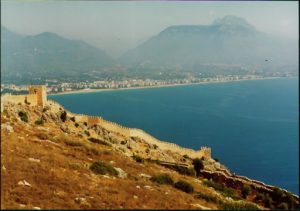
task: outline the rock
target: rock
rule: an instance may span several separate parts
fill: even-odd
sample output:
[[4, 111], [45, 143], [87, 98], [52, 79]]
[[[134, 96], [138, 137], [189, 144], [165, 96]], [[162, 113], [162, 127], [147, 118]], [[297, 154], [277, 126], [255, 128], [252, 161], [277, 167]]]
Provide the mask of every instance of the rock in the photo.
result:
[[107, 175], [102, 175], [102, 177], [110, 179], [108, 178], [111, 178]]
[[140, 189], [140, 186], [138, 185], [135, 187], [138, 189]]
[[146, 189], [150, 189], [148, 190], [152, 189], [152, 187], [147, 185], [143, 187]]
[[18, 205], [22, 208], [25, 208], [27, 206], [24, 204], [20, 204]]
[[41, 210], [41, 208], [39, 207], [33, 207], [34, 210]]
[[133, 197], [134, 199], [138, 199], [138, 196], [134, 195]]
[[142, 173], [138, 175], [142, 178], [149, 179], [152, 177], [150, 175], [144, 174]]
[[112, 164], [116, 163], [115, 162], [111, 160], [109, 163]]
[[38, 159], [32, 158], [28, 158], [28, 160], [32, 162], [36, 162], [39, 163], [41, 161]]
[[6, 168], [3, 164], [2, 169], [4, 171], [6, 171]]
[[115, 167], [115, 170], [119, 171], [118, 172], [118, 177], [121, 178], [126, 178], [127, 177], [127, 173], [123, 170], [120, 168]]
[[199, 204], [189, 204], [192, 206], [199, 208], [203, 210], [210, 210], [212, 209]]
[[1, 127], [5, 130], [3, 131], [11, 132], [9, 133], [14, 132], [13, 127], [10, 125], [6, 123], [6, 124], [1, 125]]
[[30, 186], [32, 185], [25, 180], [21, 180], [23, 181], [19, 181], [18, 184], [19, 185], [23, 186], [27, 186], [32, 187]]
[[170, 193], [166, 192], [165, 191], [165, 195], [168, 195]]
[[69, 126], [63, 125], [59, 128], [64, 132], [66, 133], [70, 133], [70, 129], [67, 127]]
[[87, 201], [85, 198], [81, 197], [77, 197], [76, 199], [75, 197], [75, 202], [79, 204], [81, 206], [86, 208], [90, 208], [91, 206], [92, 205], [88, 202]]

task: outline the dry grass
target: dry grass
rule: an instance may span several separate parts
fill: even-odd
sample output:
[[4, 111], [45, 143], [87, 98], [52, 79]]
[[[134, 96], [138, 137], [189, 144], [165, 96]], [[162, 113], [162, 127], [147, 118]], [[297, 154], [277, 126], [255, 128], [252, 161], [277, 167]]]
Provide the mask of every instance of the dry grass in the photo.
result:
[[[11, 133], [1, 131], [1, 145], [2, 149], [1, 156], [1, 161], [7, 170], [1, 170], [1, 205], [8, 209], [21, 209], [20, 204], [25, 204], [24, 209], [31, 209], [34, 207], [39, 207], [43, 209], [78, 209], [82, 208], [101, 209], [196, 209], [190, 204], [198, 204], [215, 209], [219, 207], [216, 203], [200, 198], [195, 197], [195, 194], [188, 194], [169, 185], [162, 185], [151, 182], [150, 180], [139, 177], [141, 173], [152, 176], [165, 173], [169, 174], [175, 181], [184, 180], [190, 183], [195, 188], [195, 192], [202, 192], [208, 195], [213, 191], [194, 178], [186, 176], [183, 176], [176, 172], [153, 163], [137, 163], [133, 159], [113, 150], [112, 148], [108, 146], [91, 143], [89, 141], [80, 139], [74, 134], [65, 135], [60, 129], [59, 125], [52, 123], [45, 123], [44, 128], [49, 128], [48, 132], [37, 129], [33, 122], [26, 125], [17, 122], [13, 127], [15, 132]], [[111, 163], [112, 166], [122, 168], [128, 175], [127, 179], [111, 178], [105, 178], [95, 174], [88, 168], [92, 163], [100, 160], [106, 163]], [[21, 180], [25, 180], [31, 184], [31, 187], [16, 185]], [[78, 203], [75, 199], [79, 197], [85, 198], [87, 203], [85, 205]], [[28, 158], [40, 159], [40, 162], [30, 162]], [[151, 190], [144, 187], [145, 186], [151, 186]]]

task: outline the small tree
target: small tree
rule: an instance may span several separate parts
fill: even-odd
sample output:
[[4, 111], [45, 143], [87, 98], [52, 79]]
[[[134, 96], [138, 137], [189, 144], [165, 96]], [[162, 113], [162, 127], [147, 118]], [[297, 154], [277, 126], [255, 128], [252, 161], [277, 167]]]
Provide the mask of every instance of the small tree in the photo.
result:
[[18, 116], [19, 114], [20, 119], [25, 122], [28, 122], [28, 117], [27, 113], [23, 111], [19, 111]]
[[179, 180], [179, 181], [175, 183], [174, 187], [183, 191], [187, 193], [192, 193], [194, 190], [193, 186], [189, 183], [185, 181], [181, 180]]
[[197, 178], [200, 174], [200, 172], [204, 167], [202, 160], [198, 158], [194, 158], [192, 163], [194, 167], [196, 174]]
[[41, 118], [35, 121], [36, 126], [37, 125], [43, 125], [44, 124], [44, 120]]
[[251, 191], [251, 187], [248, 185], [243, 185], [242, 190], [242, 194], [243, 198], [246, 198], [249, 194]]
[[67, 117], [67, 112], [65, 111], [63, 111], [60, 116], [61, 119], [64, 123], [66, 121]]

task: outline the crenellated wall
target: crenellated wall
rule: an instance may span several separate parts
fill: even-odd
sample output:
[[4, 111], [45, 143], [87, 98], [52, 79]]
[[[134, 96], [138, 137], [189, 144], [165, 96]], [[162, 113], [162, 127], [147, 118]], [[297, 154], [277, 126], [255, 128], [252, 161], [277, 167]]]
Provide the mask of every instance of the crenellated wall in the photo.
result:
[[[70, 117], [75, 117], [75, 120], [81, 122], [87, 122], [87, 124], [92, 125], [98, 124], [102, 127], [109, 131], [115, 132], [120, 134], [126, 137], [137, 137], [144, 140], [150, 144], [154, 144], [158, 146], [161, 150], [170, 150], [178, 153], [182, 155], [187, 155], [192, 158], [196, 158], [196, 157], [200, 158], [204, 156], [204, 157], [211, 158], [211, 149], [207, 147], [202, 147], [197, 151], [190, 149], [184, 148], [176, 144], [159, 140], [144, 131], [140, 129], [132, 128], [125, 127], [116, 123], [105, 120], [103, 118], [95, 116], [90, 116], [82, 114], [74, 114], [68, 111], [67, 114]], [[59, 108], [66, 110], [61, 105], [54, 101], [48, 99], [48, 101], [52, 106], [55, 110], [59, 110]]]
[[18, 104], [18, 103], [25, 104], [25, 100], [26, 101], [28, 105], [32, 106], [36, 106], [38, 104], [37, 99], [37, 98], [36, 94], [20, 95], [16, 95], [6, 94], [2, 96], [1, 97], [1, 101], [4, 102], [10, 102]]
[[2, 102], [8, 101], [7, 102], [17, 103], [16, 104], [22, 103], [20, 104], [25, 104], [25, 103], [31, 106], [40, 106], [44, 107], [47, 102], [46, 86], [42, 86], [38, 85], [40, 86], [28, 86], [29, 94], [25, 95], [16, 95], [6, 94], [0, 97]]

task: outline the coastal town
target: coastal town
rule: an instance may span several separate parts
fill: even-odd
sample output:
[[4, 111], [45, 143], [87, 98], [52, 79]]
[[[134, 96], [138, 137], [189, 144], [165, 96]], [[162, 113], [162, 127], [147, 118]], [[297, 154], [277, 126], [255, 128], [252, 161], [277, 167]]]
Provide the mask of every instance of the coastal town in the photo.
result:
[[[208, 83], [229, 82], [233, 81], [246, 80], [251, 80], [272, 78], [283, 77], [293, 77], [293, 75], [288, 73], [274, 73], [273, 75], [267, 76], [260, 75], [254, 74], [250, 75], [217, 75], [210, 77], [199, 77], [191, 76], [180, 79], [154, 80], [156, 79], [135, 79], [113, 80], [84, 81], [80, 82], [61, 82], [57, 80], [46, 80], [47, 93], [52, 94], [74, 92], [101, 90], [124, 89], [145, 88], [166, 86], [195, 84]], [[8, 93], [21, 94], [27, 91], [29, 85], [19, 85], [8, 83], [1, 83], [1, 93]]]

